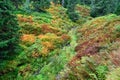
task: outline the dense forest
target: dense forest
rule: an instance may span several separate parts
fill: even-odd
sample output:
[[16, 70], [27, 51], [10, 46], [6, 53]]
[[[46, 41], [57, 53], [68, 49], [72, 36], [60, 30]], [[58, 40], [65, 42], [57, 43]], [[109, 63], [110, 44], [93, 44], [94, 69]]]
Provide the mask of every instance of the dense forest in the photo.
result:
[[120, 0], [0, 0], [0, 80], [120, 80]]

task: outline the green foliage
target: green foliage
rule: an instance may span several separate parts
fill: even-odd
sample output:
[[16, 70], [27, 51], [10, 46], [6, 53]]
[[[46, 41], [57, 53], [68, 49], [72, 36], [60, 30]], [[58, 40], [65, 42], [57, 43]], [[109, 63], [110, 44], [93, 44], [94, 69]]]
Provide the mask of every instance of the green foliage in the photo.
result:
[[40, 54], [42, 46], [41, 45], [41, 41], [38, 39], [37, 39], [34, 44], [29, 47], [27, 51], [28, 56], [30, 57], [34, 57], [35, 56], [31, 54], [33, 54], [33, 53], [37, 54], [35, 57], [38, 57], [42, 55], [43, 54]]
[[68, 80], [66, 79], [71, 80], [105, 80], [106, 79], [106, 75], [108, 71], [108, 67], [104, 65], [100, 65], [96, 64], [96, 62], [92, 59], [88, 57], [82, 57], [81, 61], [78, 61], [76, 62], [77, 66], [74, 65], [69, 67], [69, 69], [66, 68], [66, 70], [64, 70], [63, 75], [63, 77], [61, 73], [61, 80]]
[[[61, 71], [71, 58], [75, 52], [74, 53], [74, 48], [76, 45], [76, 37], [75, 32], [77, 31], [73, 30], [71, 31], [70, 31], [69, 35], [72, 35], [72, 39], [71, 46], [67, 46], [63, 45], [65, 46], [64, 49], [56, 49], [50, 52], [48, 56], [44, 57], [41, 56], [37, 58], [33, 57], [31, 57], [32, 53], [35, 49], [35, 48], [39, 50], [37, 51], [40, 52], [43, 46], [42, 47], [41, 42], [40, 40], [36, 40], [38, 41], [34, 43], [36, 44], [31, 45], [33, 46], [28, 47], [27, 51], [25, 53], [21, 53], [19, 57], [18, 57], [20, 60], [19, 59], [20, 63], [18, 64], [23, 64], [24, 62], [24, 65], [19, 66], [19, 71], [22, 71], [20, 70], [25, 68], [25, 65], [30, 64], [31, 66], [31, 70], [33, 71], [29, 72], [30, 71], [25, 72], [25, 76], [24, 74], [23, 76], [19, 73], [17, 77], [18, 80], [20, 79], [20, 80], [22, 79], [29, 80], [33, 79], [31, 80], [45, 80], [50, 79], [48, 80], [53, 80], [55, 79], [57, 74]], [[57, 43], [56, 44], [57, 46]]]
[[3, 58], [8, 57], [9, 54], [9, 56], [16, 52], [16, 50], [18, 46], [17, 47], [19, 40], [19, 35], [20, 37], [19, 31], [19, 27], [17, 23], [16, 17], [11, 13], [13, 13], [12, 9], [13, 11], [13, 8], [9, 1], [3, 0], [4, 1], [0, 1], [0, 34], [1, 32], [0, 37], [0, 57]]
[[78, 3], [84, 5], [90, 5], [91, 4], [91, 0], [77, 0]]
[[61, 0], [53, 0], [54, 5], [55, 4], [59, 4], [59, 1]]
[[11, 2], [15, 7], [16, 9], [20, 8], [18, 7], [23, 4], [23, 0], [10, 0]]
[[69, 1], [67, 7], [68, 11], [67, 9], [67, 13], [70, 19], [75, 22], [76, 21], [79, 19], [79, 15], [75, 12], [76, 1], [70, 0]]
[[115, 14], [120, 15], [120, 3], [118, 3], [115, 13]]
[[117, 32], [120, 32], [120, 25], [118, 25], [115, 27]]
[[[13, 53], [17, 46], [19, 40], [19, 35], [18, 30], [19, 30], [14, 14], [18, 14], [19, 25], [22, 27], [21, 31], [25, 37], [21, 38], [22, 41], [23, 39], [23, 44], [21, 41], [21, 45], [24, 49], [24, 51], [17, 56], [16, 56], [14, 60], [4, 62], [0, 60], [0, 80], [15, 80], [13, 79], [20, 80], [74, 80], [106, 80], [106, 75], [110, 75], [107, 79], [108, 80], [112, 79], [115, 80], [119, 80], [119, 69], [116, 69], [113, 73], [111, 70], [110, 74], [107, 74], [108, 72], [109, 62], [106, 57], [106, 55], [97, 54], [93, 55], [87, 55], [87, 53], [94, 53], [93, 51], [97, 50], [98, 52], [98, 53], [104, 51], [101, 47], [103, 47], [104, 49], [104, 45], [103, 45], [101, 46], [101, 41], [104, 44], [104, 40], [108, 40], [110, 34], [111, 36], [114, 30], [118, 35], [120, 31], [119, 18], [117, 15], [114, 14], [97, 18], [98, 19], [94, 19], [90, 18], [91, 21], [90, 21], [84, 25], [82, 29], [81, 29], [80, 22], [82, 24], [88, 20], [86, 14], [84, 19], [87, 19], [85, 20], [79, 19], [80, 17], [76, 11], [75, 7], [78, 2], [79, 1], [81, 5], [82, 4], [88, 5], [92, 6], [92, 16], [94, 17], [107, 14], [112, 13], [113, 8], [111, 8], [111, 4], [112, 6], [116, 6], [112, 4], [115, 1], [111, 0], [110, 0], [111, 2], [103, 0], [51, 0], [56, 4], [62, 4], [65, 8], [62, 7], [57, 5], [53, 5], [47, 10], [51, 13], [44, 12], [46, 13], [40, 11], [45, 11], [45, 9], [49, 8], [50, 4], [49, 0], [30, 0], [23, 0], [24, 2], [27, 1], [24, 6], [28, 11], [31, 7], [31, 11], [33, 8], [40, 12], [41, 13], [34, 11], [30, 13], [22, 12], [25, 10], [19, 10], [17, 11], [13, 14], [9, 6], [12, 6], [8, 3], [6, 2], [9, 0], [4, 0], [4, 1], [6, 3], [4, 8], [3, 5], [3, 1], [2, 1], [0, 1], [0, 34], [0, 56], [2, 56], [1, 51], [5, 53], [5, 50], [9, 52], [5, 54]], [[78, 54], [74, 61], [77, 61], [74, 63], [70, 63], [70, 60], [74, 58], [73, 56], [76, 55], [75, 48], [78, 43], [82, 43], [86, 40], [91, 43], [88, 45], [85, 45], [88, 43], [82, 44], [85, 46], [80, 47], [78, 52], [84, 53], [84, 57], [80, 57], [78, 56], [82, 56]], [[97, 42], [97, 45], [99, 45], [100, 43], [100, 46], [96, 46], [95, 45], [95, 49], [90, 46], [93, 45], [94, 47], [94, 42]], [[115, 10], [117, 14], [119, 14], [119, 10], [118, 6], [116, 10]], [[15, 2], [19, 7], [22, 4], [18, 4]], [[79, 9], [84, 11], [82, 7], [79, 8]], [[96, 33], [92, 35], [91, 35], [94, 31]], [[113, 25], [118, 25], [114, 28]], [[77, 19], [79, 24], [73, 22], [77, 22]], [[78, 37], [78, 36], [80, 36], [80, 42]], [[66, 9], [67, 11], [68, 16], [66, 14]], [[88, 9], [85, 9], [86, 13]], [[80, 29], [78, 29], [77, 25], [78, 27], [79, 25]], [[95, 40], [91, 40], [95, 37]], [[101, 48], [98, 51], [97, 48]], [[110, 62], [110, 68], [112, 64]], [[101, 36], [99, 40], [99, 35]], [[81, 49], [86, 49], [85, 51]], [[76, 34], [79, 33], [80, 31], [80, 34]], [[119, 46], [114, 45], [117, 47]], [[106, 36], [103, 35], [106, 34]], [[64, 1], [64, 6], [63, 4]], [[92, 4], [94, 5], [89, 5]], [[69, 16], [70, 20], [68, 17]], [[101, 33], [103, 34], [98, 34]], [[115, 36], [116, 38], [116, 33]], [[40, 39], [35, 39], [38, 38]], [[104, 38], [106, 39], [101, 39]], [[112, 43], [112, 38], [111, 41]], [[64, 79], [61, 78], [63, 77]]]
[[42, 23], [50, 23], [52, 19], [52, 15], [49, 13], [41, 13], [35, 12], [31, 15], [35, 16], [33, 18], [35, 22], [37, 22], [41, 24]]
[[118, 1], [120, 0], [103, 0], [97, 1], [99, 0], [93, 0], [91, 3], [91, 16], [93, 17], [105, 15], [111, 13], [116, 13], [114, 12], [119, 13], [119, 7], [118, 7], [120, 2]]
[[54, 4], [61, 4], [63, 7], [67, 8], [67, 6], [69, 2], [69, 0], [52, 0]]
[[96, 66], [96, 71], [98, 80], [105, 80], [106, 76], [105, 76], [108, 71], [108, 67], [106, 66], [98, 66], [97, 68]]
[[39, 35], [41, 32], [41, 27], [37, 26], [36, 24], [32, 25], [28, 23], [21, 23], [20, 26], [22, 27], [21, 32], [25, 34], [32, 34]]
[[50, 4], [50, 1], [48, 0], [31, 0], [33, 1], [33, 5], [36, 11], [40, 11], [40, 12], [45, 10], [45, 9], [49, 8]]
[[28, 14], [31, 10], [30, 9], [30, 0], [26, 0], [26, 2], [24, 4], [24, 9]]
[[118, 39], [120, 36], [120, 25], [116, 25], [118, 26], [115, 26], [115, 34]]
[[79, 19], [80, 16], [75, 12], [69, 12], [68, 15], [71, 20], [75, 22]]

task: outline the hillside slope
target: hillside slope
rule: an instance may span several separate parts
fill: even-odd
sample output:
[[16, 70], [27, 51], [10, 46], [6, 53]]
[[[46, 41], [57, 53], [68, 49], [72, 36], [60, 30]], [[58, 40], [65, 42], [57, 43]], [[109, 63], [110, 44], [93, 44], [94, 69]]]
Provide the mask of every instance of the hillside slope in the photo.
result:
[[[78, 33], [77, 33], [79, 36], [78, 43], [79, 43], [75, 48], [75, 50], [77, 53], [70, 61], [68, 64], [68, 67], [64, 69], [63, 74], [64, 72], [63, 76], [61, 73], [61, 79], [59, 80], [67, 80], [65, 79], [72, 80], [89, 80], [87, 79], [94, 80], [106, 80], [106, 77], [109, 76], [107, 79], [108, 80], [118, 80], [120, 79], [118, 75], [115, 75], [117, 74], [116, 67], [118, 67], [117, 71], [118, 69], [119, 71], [120, 62], [119, 57], [120, 59], [120, 54], [119, 50], [120, 44], [120, 16], [117, 16], [113, 14], [109, 15], [108, 15], [96, 18], [92, 20], [85, 23], [82, 27], [78, 29]], [[110, 78], [110, 76], [113, 76], [113, 78]], [[114, 73], [111, 72], [114, 71]], [[115, 72], [116, 70], [116, 73]]]
[[50, 8], [45, 10], [47, 11], [45, 12], [41, 12], [23, 13], [16, 12], [15, 16], [16, 14], [18, 21], [19, 25], [21, 28], [20, 33], [21, 31], [21, 38], [20, 36], [21, 41], [19, 45], [21, 46], [22, 50], [13, 60], [6, 61], [3, 65], [5, 65], [0, 70], [0, 80], [119, 80], [120, 62], [119, 57], [120, 59], [120, 16], [113, 14], [108, 15], [94, 18], [90, 17], [90, 8], [85, 6], [79, 5], [76, 6], [76, 10], [81, 17], [76, 22], [72, 22], [69, 18], [66, 12], [66, 9], [61, 6], [62, 5], [57, 5], [51, 4]]
[[2, 69], [0, 69], [0, 80], [14, 80], [12, 79], [21, 80], [53, 80], [55, 79], [58, 72], [61, 71], [68, 62], [73, 56], [75, 52], [74, 53], [74, 49], [77, 43], [76, 42], [77, 38], [76, 33], [77, 24], [71, 21], [66, 13], [66, 9], [59, 5], [56, 5], [52, 4], [50, 8], [45, 11], [47, 12], [41, 13], [37, 12], [27, 13], [22, 13], [18, 11], [16, 15], [18, 20], [19, 25], [21, 28], [20, 33], [21, 31], [21, 41], [19, 45], [22, 47], [23, 51], [21, 52], [12, 60], [7, 61], [4, 65]]

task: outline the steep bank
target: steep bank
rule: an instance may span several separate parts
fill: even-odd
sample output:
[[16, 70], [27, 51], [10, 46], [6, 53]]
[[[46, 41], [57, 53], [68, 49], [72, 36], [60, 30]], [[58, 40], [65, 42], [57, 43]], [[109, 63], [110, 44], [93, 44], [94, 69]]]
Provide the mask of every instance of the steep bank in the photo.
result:
[[[79, 36], [78, 43], [78, 44], [75, 48], [75, 50], [77, 53], [71, 60], [69, 63], [69, 65], [65, 70], [67, 71], [63, 72], [65, 71], [62, 72], [65, 73], [60, 80], [63, 79], [61, 80], [71, 79], [72, 77], [72, 80], [84, 80], [88, 79], [97, 80], [103, 80], [110, 79], [110, 75], [111, 76], [115, 75], [110, 73], [115, 70], [116, 72], [116, 68], [117, 66], [119, 70], [119, 64], [120, 66], [119, 60], [119, 56], [120, 38], [120, 31], [119, 33], [120, 25], [120, 17], [113, 14], [109, 15], [108, 15], [96, 18], [92, 20], [85, 23], [82, 27], [77, 30]], [[115, 77], [111, 80], [119, 79]], [[118, 77], [117, 74], [116, 76]], [[109, 77], [107, 77], [108, 75]]]

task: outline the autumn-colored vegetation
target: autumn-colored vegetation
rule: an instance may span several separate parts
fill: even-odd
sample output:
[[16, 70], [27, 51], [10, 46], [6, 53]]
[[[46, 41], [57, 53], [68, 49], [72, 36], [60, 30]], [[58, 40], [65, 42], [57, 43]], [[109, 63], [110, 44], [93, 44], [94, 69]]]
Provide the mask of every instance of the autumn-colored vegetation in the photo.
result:
[[[97, 54], [100, 50], [103, 46], [104, 47], [105, 44], [109, 44], [115, 41], [117, 38], [115, 31], [115, 26], [119, 25], [120, 24], [119, 17], [112, 15], [108, 15], [108, 17], [101, 17], [91, 21], [91, 22], [84, 24], [82, 28], [79, 28], [81, 29], [77, 31], [80, 32], [81, 36], [81, 37], [79, 41], [79, 45], [75, 48], [75, 50], [78, 54], [77, 53], [76, 58], [80, 59], [83, 56]], [[112, 19], [108, 21], [109, 18], [110, 18]], [[73, 61], [75, 61], [74, 58]]]
[[77, 11], [79, 11], [80, 15], [84, 17], [86, 17], [90, 16], [90, 11], [89, 7], [85, 6], [83, 6], [77, 5], [76, 8]]
[[[70, 6], [71, 2], [74, 0], [70, 0], [68, 4], [66, 1], [64, 6], [63, 4], [59, 3], [59, 0], [54, 0], [49, 4], [46, 3], [47, 7], [43, 7], [46, 5], [41, 5], [39, 1], [33, 0], [30, 6], [27, 6], [31, 9], [30, 11], [28, 7], [26, 11], [27, 12], [19, 11], [21, 12], [17, 11], [12, 15], [15, 15], [19, 25], [20, 29], [19, 31], [20, 33], [19, 45], [21, 48], [17, 50], [18, 54], [16, 54], [14, 58], [4, 62], [5, 63], [1, 64], [6, 66], [0, 67], [0, 80], [119, 80], [120, 62], [119, 57], [120, 59], [120, 16], [119, 16], [115, 14], [110, 14], [98, 17], [93, 18], [90, 13], [91, 13], [91, 9], [90, 5], [86, 3], [88, 5], [79, 5], [84, 3], [82, 3], [75, 5], [75, 3], [72, 3], [75, 7], [74, 10], [73, 14], [72, 11], [68, 12], [72, 7]], [[74, 21], [72, 20], [70, 14], [74, 18], [73, 16], [80, 16]], [[45, 2], [50, 0], [46, 0], [42, 2]], [[39, 4], [39, 5], [35, 5], [35, 4]], [[19, 6], [21, 7], [20, 3]], [[12, 54], [9, 55], [12, 56]], [[56, 3], [54, 2], [57, 1]]]
[[[106, 72], [104, 73], [104, 72], [100, 74], [100, 73], [100, 70], [98, 74], [96, 74], [96, 68], [102, 65], [103, 66], [108, 66], [106, 67], [110, 70], [114, 70], [114, 68], [112, 68], [112, 65], [116, 66], [114, 67], [119, 67], [120, 63], [119, 62], [119, 42], [120, 44], [118, 33], [119, 35], [119, 31], [117, 31], [116, 26], [119, 26], [120, 24], [120, 17], [112, 14], [113, 15], [109, 15], [101, 17], [96, 18], [90, 21], [89, 21], [83, 25], [79, 30], [78, 28], [78, 34], [80, 37], [78, 41], [80, 43], [76, 46], [75, 50], [77, 53], [68, 64], [70, 66], [70, 70], [65, 73], [73, 76], [73, 78], [77, 80], [77, 79], [81, 79], [85, 80], [87, 76], [88, 79], [100, 79], [106, 80], [104, 79], [108, 76], [105, 76]], [[71, 77], [69, 75], [68, 77], [64, 77], [63, 79], [71, 79]], [[86, 63], [82, 62], [85, 57], [85, 62]], [[81, 66], [84, 64], [85, 67]], [[94, 76], [91, 75], [94, 74]], [[103, 75], [101, 75], [101, 74], [105, 74]], [[87, 55], [87, 59], [86, 57]], [[116, 46], [118, 47], [115, 47]], [[85, 70], [86, 69], [88, 70]]]

